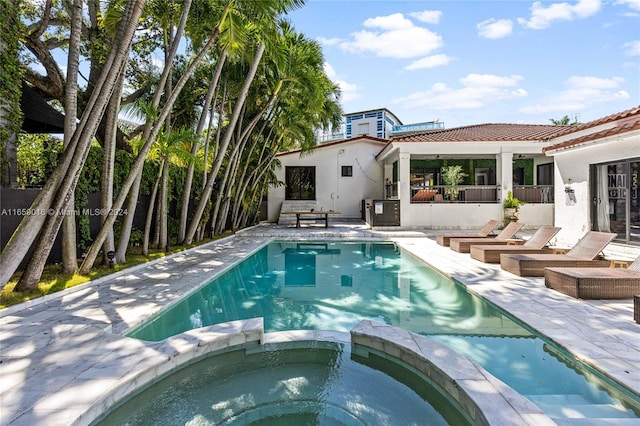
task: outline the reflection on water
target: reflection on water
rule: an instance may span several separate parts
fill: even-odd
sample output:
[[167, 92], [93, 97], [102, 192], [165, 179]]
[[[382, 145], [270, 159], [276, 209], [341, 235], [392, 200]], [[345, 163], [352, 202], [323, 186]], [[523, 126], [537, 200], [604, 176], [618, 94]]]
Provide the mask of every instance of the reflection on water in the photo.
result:
[[159, 340], [195, 327], [194, 324], [209, 325], [237, 319], [265, 317], [265, 332], [293, 329], [319, 329], [348, 331], [362, 319], [373, 319], [424, 334], [513, 335], [530, 338], [530, 333], [451, 280], [426, 267], [411, 256], [402, 256], [395, 245], [386, 243], [304, 243], [280, 242], [269, 245], [233, 269], [224, 274], [196, 293], [177, 304], [133, 333], [134, 337], [149, 340]]
[[254, 255], [133, 332], [131, 336], [146, 340], [159, 340], [193, 328], [194, 323], [204, 326], [240, 319], [264, 317], [265, 332], [298, 329], [315, 329], [348, 331], [363, 319], [372, 319], [435, 338], [477, 362], [523, 395], [578, 394], [593, 402], [611, 398], [605, 392], [597, 389], [595, 393], [583, 374], [567, 366], [544, 350], [542, 340], [482, 299], [470, 294], [465, 287], [438, 273], [410, 255], [402, 253], [393, 243], [315, 243], [277, 242], [268, 245]]

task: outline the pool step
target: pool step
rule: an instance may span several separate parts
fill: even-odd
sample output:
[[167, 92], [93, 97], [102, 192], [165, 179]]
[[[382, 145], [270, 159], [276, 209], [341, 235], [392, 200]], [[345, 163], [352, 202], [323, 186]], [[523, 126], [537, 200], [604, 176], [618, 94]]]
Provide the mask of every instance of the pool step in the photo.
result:
[[638, 426], [639, 422], [638, 418], [594, 418], [572, 419], [558, 419], [554, 418], [553, 421], [559, 426], [630, 426]]
[[599, 424], [608, 424], [603, 422], [608, 421], [617, 424], [624, 419], [632, 420], [637, 425], [639, 421], [632, 411], [616, 404], [596, 403], [591, 402], [580, 395], [572, 394], [570, 395], [527, 395], [526, 397], [532, 401], [556, 422], [561, 421], [565, 424], [578, 424], [582, 425]]

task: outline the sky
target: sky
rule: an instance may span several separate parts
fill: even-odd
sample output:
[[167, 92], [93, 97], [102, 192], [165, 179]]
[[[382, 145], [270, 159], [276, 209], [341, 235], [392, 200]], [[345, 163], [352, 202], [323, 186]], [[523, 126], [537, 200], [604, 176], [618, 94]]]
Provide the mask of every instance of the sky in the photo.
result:
[[551, 124], [550, 119], [561, 119], [566, 115], [583, 123], [640, 105], [640, 0], [584, 0], [567, 2], [512, 0], [491, 1], [457, 0], [442, 1], [346, 0], [307, 0], [306, 5], [287, 16], [298, 32], [320, 43], [323, 49], [326, 74], [341, 87], [343, 112], [348, 113], [387, 107], [405, 124], [439, 120], [446, 128], [485, 123], [518, 123]]

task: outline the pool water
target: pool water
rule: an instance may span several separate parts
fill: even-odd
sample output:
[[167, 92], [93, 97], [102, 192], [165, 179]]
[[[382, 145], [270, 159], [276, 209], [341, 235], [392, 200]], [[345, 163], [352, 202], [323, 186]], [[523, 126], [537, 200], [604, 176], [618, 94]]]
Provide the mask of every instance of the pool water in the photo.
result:
[[640, 416], [640, 397], [610, 382], [585, 365], [574, 361], [564, 352], [551, 343], [539, 337], [508, 315], [482, 299], [468, 292], [465, 287], [439, 273], [391, 243], [363, 242], [302, 242], [282, 241], [268, 244], [258, 252], [191, 295], [132, 331], [129, 336], [145, 340], [160, 340], [190, 329], [234, 320], [263, 317], [266, 332], [296, 329], [315, 329], [348, 331], [363, 319], [376, 320], [434, 338], [473, 360], [520, 393], [533, 401], [551, 417], [625, 418]]
[[[288, 344], [270, 344], [247, 350], [238, 350], [207, 358], [174, 373], [141, 392], [95, 423], [101, 425], [232, 425], [342, 425], [351, 426], [374, 425], [470, 425], [469, 421], [441, 392], [407, 370], [376, 355], [365, 358], [350, 354], [349, 348], [337, 343], [323, 342], [296, 342]], [[384, 374], [384, 370], [395, 371], [394, 377]]]

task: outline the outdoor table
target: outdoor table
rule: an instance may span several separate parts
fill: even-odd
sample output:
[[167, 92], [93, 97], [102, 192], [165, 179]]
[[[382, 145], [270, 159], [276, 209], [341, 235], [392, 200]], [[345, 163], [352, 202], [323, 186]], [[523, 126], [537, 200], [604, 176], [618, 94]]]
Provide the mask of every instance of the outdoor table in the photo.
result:
[[341, 214], [341, 212], [337, 211], [330, 210], [326, 211], [322, 210], [318, 211], [314, 210], [310, 210], [306, 211], [294, 211], [282, 212], [282, 214], [296, 214], [296, 228], [300, 228], [301, 221], [314, 221], [319, 220], [324, 221], [325, 225], [324, 227], [327, 228], [328, 226], [328, 219], [329, 215], [334, 215]]

